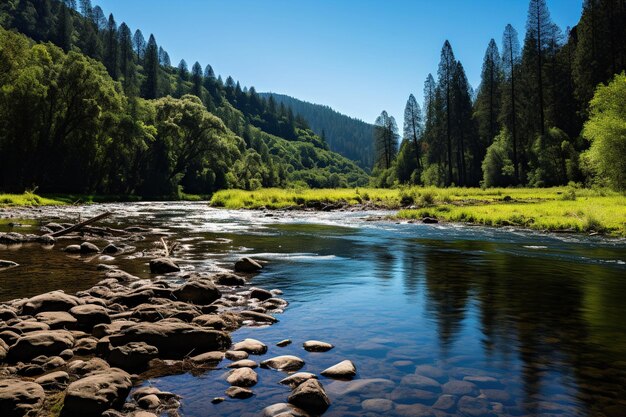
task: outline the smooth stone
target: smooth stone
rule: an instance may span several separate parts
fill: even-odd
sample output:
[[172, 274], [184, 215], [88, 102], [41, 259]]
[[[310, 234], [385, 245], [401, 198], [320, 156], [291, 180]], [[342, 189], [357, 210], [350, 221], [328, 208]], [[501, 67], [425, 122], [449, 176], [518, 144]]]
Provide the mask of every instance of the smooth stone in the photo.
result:
[[334, 348], [332, 344], [320, 341], [314, 340], [310, 340], [305, 342], [304, 342], [303, 346], [306, 351], [313, 352], [325, 352], [330, 350]]
[[213, 404], [217, 404], [221, 403], [226, 400], [225, 399], [224, 397], [216, 397], [211, 400], [212, 405]]
[[222, 318], [218, 315], [214, 314], [204, 314], [193, 318], [192, 323], [203, 327], [217, 329], [215, 330], [220, 330], [226, 328], [226, 324]]
[[34, 321], [26, 320], [17, 323], [11, 327], [14, 330], [18, 330], [24, 333], [45, 330], [50, 330], [50, 326], [45, 323]]
[[144, 342], [132, 342], [125, 345], [113, 347], [110, 351], [107, 360], [111, 366], [133, 372], [138, 371], [142, 371], [146, 369], [150, 360], [157, 358], [159, 352], [157, 348]]
[[415, 373], [435, 380], [439, 382], [444, 382], [442, 381], [447, 380], [447, 376], [445, 372], [441, 369], [431, 365], [420, 365], [415, 368]]
[[263, 289], [254, 287], [250, 289], [250, 298], [254, 298], [260, 300], [260, 301], [264, 301], [273, 297], [273, 295], [270, 291]]
[[330, 405], [330, 400], [327, 395], [322, 384], [316, 379], [308, 379], [294, 389], [288, 398], [288, 402], [306, 411], [318, 414], [322, 414], [327, 410]]
[[295, 356], [291, 355], [284, 355], [265, 360], [261, 362], [261, 367], [274, 369], [280, 371], [296, 371], [302, 368], [305, 364], [303, 360]]
[[495, 389], [500, 388], [503, 386], [497, 378], [486, 376], [465, 376], [462, 380], [475, 384], [478, 388], [487, 389]]
[[63, 250], [64, 252], [72, 254], [77, 254], [81, 253], [81, 246], [76, 244], [66, 246]]
[[254, 394], [251, 390], [246, 388], [236, 386], [232, 386], [225, 390], [226, 395], [234, 399], [246, 399], [252, 397]]
[[279, 403], [267, 407], [263, 410], [261, 416], [264, 417], [311, 417], [309, 413], [291, 404], [285, 403]]
[[389, 392], [393, 390], [396, 384], [391, 380], [379, 378], [371, 378], [369, 379], [359, 379], [347, 382], [343, 381], [335, 381], [329, 384], [327, 388], [328, 392], [335, 396], [342, 396], [355, 394], [362, 395], [366, 395], [375, 394], [378, 398], [381, 392]]
[[412, 375], [407, 375], [402, 378], [401, 383], [402, 385], [413, 388], [423, 390], [436, 392], [440, 392], [442, 388], [440, 383], [435, 380], [421, 375], [414, 374]]
[[383, 413], [391, 411], [394, 407], [394, 403], [387, 399], [369, 399], [365, 400], [361, 403], [361, 407], [366, 411], [378, 413]]
[[247, 338], [242, 341], [235, 344], [232, 348], [232, 350], [239, 351], [244, 351], [250, 354], [255, 354], [259, 355], [263, 354], [267, 352], [267, 346], [263, 343], [255, 339]]
[[94, 353], [97, 348], [98, 340], [94, 338], [89, 337], [87, 338], [83, 338], [78, 340], [74, 345], [73, 350], [76, 355], [82, 356], [86, 356]]
[[50, 356], [54, 356], [65, 350], [74, 346], [74, 338], [70, 332], [63, 330], [43, 330], [27, 333], [20, 337], [10, 349], [8, 353], [8, 360], [13, 362], [20, 361], [27, 362], [36, 357], [41, 355]]
[[310, 379], [317, 379], [317, 376], [315, 374], [307, 372], [298, 372], [287, 377], [278, 382], [281, 384], [289, 386], [293, 389], [304, 382]]
[[390, 399], [398, 403], [406, 404], [421, 403], [419, 404], [432, 405], [438, 398], [438, 393], [435, 392], [412, 388], [404, 386], [399, 386], [394, 389], [389, 396]]
[[276, 345], [276, 346], [281, 347], [285, 347], [293, 343], [292, 342], [290, 339], [285, 339], [281, 341], [279, 341]]
[[65, 387], [69, 382], [70, 378], [67, 372], [61, 371], [57, 371], [45, 375], [40, 377], [35, 380], [35, 383], [41, 385], [44, 389], [53, 390], [65, 388]]
[[110, 365], [107, 362], [100, 358], [92, 358], [86, 361], [78, 360], [71, 361], [68, 365], [68, 369], [70, 374], [76, 374], [82, 376], [87, 376], [108, 371], [110, 369]]
[[250, 356], [249, 355], [248, 353], [244, 351], [236, 351], [230, 350], [225, 352], [225, 357], [230, 360], [235, 361], [246, 359]]
[[468, 396], [464, 396], [459, 399], [457, 406], [459, 412], [464, 414], [470, 417], [486, 417], [495, 416], [495, 414], [489, 410], [489, 403], [486, 399], [480, 398], [476, 398]]
[[174, 261], [168, 258], [154, 258], [149, 263], [151, 273], [156, 274], [162, 274], [174, 272], [179, 272], [180, 268]]
[[207, 305], [212, 303], [221, 297], [221, 293], [212, 281], [195, 279], [187, 282], [173, 291], [172, 294], [176, 300], [184, 302], [191, 303], [198, 305]]
[[449, 412], [453, 411], [456, 405], [456, 397], [448, 394], [443, 394], [445, 395], [441, 395], [432, 407], [433, 408], [439, 410], [445, 411], [449, 411]]
[[232, 363], [227, 366], [229, 368], [241, 368], [245, 367], [254, 369], [258, 367], [258, 365], [255, 361], [247, 359], [243, 359]]
[[158, 408], [161, 404], [159, 397], [153, 394], [149, 394], [138, 399], [137, 403], [141, 408], [146, 409], [154, 409]]
[[52, 312], [41, 312], [36, 315], [37, 320], [48, 325], [52, 329], [72, 329], [76, 328], [78, 322], [76, 318], [67, 312], [59, 311]]
[[111, 243], [103, 248], [102, 253], [111, 255], [112, 254], [116, 254], [123, 251], [124, 250]]
[[84, 303], [78, 297], [72, 296], [60, 291], [53, 291], [51, 292], [35, 296], [25, 301], [21, 307], [21, 313], [25, 315], [34, 315], [40, 312], [51, 311], [69, 311], [71, 308]]
[[72, 315], [77, 319], [79, 328], [91, 331], [94, 326], [102, 323], [107, 324], [111, 323], [111, 322], [107, 309], [97, 304], [86, 304], [71, 308], [69, 312]]
[[258, 376], [256, 372], [249, 368], [239, 368], [232, 371], [227, 377], [227, 381], [230, 385], [242, 387], [248, 387], [256, 385], [258, 381]]
[[45, 396], [44, 390], [38, 383], [24, 381], [16, 379], [0, 379], [0, 414], [3, 417], [22, 417], [34, 415], [41, 409]]
[[409, 405], [401, 404], [396, 406], [395, 411], [395, 415], [402, 417], [435, 417], [434, 413], [430, 407], [420, 404], [411, 404]]
[[6, 260], [1, 260], [0, 258], [0, 269], [10, 268], [19, 266], [20, 265], [15, 262]]
[[474, 396], [478, 394], [478, 390], [476, 386], [472, 383], [465, 381], [458, 381], [454, 380], [446, 383], [442, 386], [443, 392], [445, 394], [460, 396], [469, 395]]
[[214, 277], [214, 280], [217, 284], [225, 286], [242, 286], [246, 284], [245, 279], [237, 275], [229, 273], [220, 273]]
[[492, 402], [496, 402], [501, 403], [507, 405], [512, 405], [512, 399], [511, 395], [507, 392], [503, 390], [495, 389], [482, 389], [481, 394], [488, 400]]
[[67, 389], [61, 416], [66, 417], [72, 416], [91, 417], [100, 416], [105, 411], [111, 408], [118, 409], [122, 406], [131, 389], [132, 385], [131, 378], [129, 374], [117, 368], [112, 368], [104, 372], [94, 374], [78, 380], [70, 384]]
[[172, 399], [181, 399], [178, 395], [166, 391], [162, 391], [155, 387], [151, 386], [145, 386], [135, 390], [132, 394], [132, 398], [136, 400], [136, 401], [140, 398], [149, 395], [155, 395], [161, 400], [166, 401]]
[[264, 267], [261, 264], [254, 260], [248, 257], [244, 257], [235, 263], [235, 271], [238, 272], [251, 273], [259, 271]]
[[[134, 413], [133, 412], [132, 417], [159, 417], [155, 414], [150, 412], [144, 411], [138, 411]], [[119, 416], [122, 417], [126, 417], [123, 415]]]
[[356, 374], [356, 368], [353, 362], [349, 360], [345, 360], [322, 371], [321, 375], [331, 378], [342, 379], [352, 379]]
[[219, 351], [210, 351], [212, 352], [207, 352], [190, 358], [192, 362], [199, 363], [217, 363], [221, 362], [224, 358], [224, 353]]
[[80, 253], [85, 254], [89, 254], [96, 253], [100, 252], [100, 249], [95, 244], [88, 242], [82, 242], [80, 246]]
[[243, 317], [247, 319], [253, 320], [257, 322], [268, 323], [275, 323], [279, 321], [279, 320], [272, 316], [264, 313], [253, 311], [248, 310], [243, 311], [237, 312]]

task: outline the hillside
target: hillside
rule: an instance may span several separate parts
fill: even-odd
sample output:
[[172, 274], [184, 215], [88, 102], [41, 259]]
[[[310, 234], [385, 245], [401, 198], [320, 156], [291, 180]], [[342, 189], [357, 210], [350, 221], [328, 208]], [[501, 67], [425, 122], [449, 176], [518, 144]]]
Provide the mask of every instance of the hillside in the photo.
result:
[[360, 120], [342, 114], [325, 105], [314, 104], [285, 95], [272, 93], [260, 93], [259, 95], [265, 98], [274, 97], [277, 103], [282, 103], [308, 122], [312, 130], [318, 135], [324, 137], [331, 150], [336, 152], [356, 162], [361, 167], [369, 170], [373, 165], [374, 160], [373, 137], [373, 126]]

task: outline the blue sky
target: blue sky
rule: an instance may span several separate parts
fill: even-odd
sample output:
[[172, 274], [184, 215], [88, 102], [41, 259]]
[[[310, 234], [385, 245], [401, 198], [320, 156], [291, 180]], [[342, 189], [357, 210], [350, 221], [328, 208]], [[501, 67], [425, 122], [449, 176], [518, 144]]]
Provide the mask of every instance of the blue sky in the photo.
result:
[[[503, 28], [510, 22], [518, 31], [523, 42], [528, 0], [271, 0], [91, 0], [103, 8], [105, 14], [113, 13], [118, 24], [124, 21], [134, 30], [140, 27], [146, 38], [154, 32], [158, 43], [168, 51], [175, 66], [184, 57], [190, 68], [196, 60], [204, 66], [210, 63], [216, 72], [224, 77], [231, 75], [243, 85], [254, 85], [257, 91], [283, 93], [311, 102], [329, 105], [341, 112], [371, 123], [385, 109], [401, 123], [405, 103], [410, 93], [415, 94], [421, 104], [424, 81], [429, 72], [436, 74], [442, 43], [449, 38], [457, 59], [461, 60], [474, 87], [478, 87], [483, 56], [489, 40], [493, 37], [500, 46]], [[553, 19], [562, 29], [577, 24], [581, 14], [582, 0], [546, 0]]]

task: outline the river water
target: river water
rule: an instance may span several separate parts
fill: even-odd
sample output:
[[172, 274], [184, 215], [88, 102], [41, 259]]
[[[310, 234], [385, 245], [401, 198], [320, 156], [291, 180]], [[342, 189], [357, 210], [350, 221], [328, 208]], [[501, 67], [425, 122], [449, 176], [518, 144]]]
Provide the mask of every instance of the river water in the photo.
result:
[[[270, 262], [252, 282], [255, 286], [282, 290], [289, 306], [272, 327], [238, 329], [233, 335], [234, 342], [251, 336], [270, 346], [268, 354], [251, 359], [261, 360], [280, 354], [295, 354], [306, 361], [303, 371], [317, 373], [343, 359], [351, 359], [359, 372], [354, 382], [334, 381], [320, 377], [332, 402], [326, 416], [497, 416], [626, 416], [626, 242], [595, 237], [554, 235], [507, 229], [365, 221], [372, 213], [315, 213], [212, 210], [199, 203], [141, 203], [105, 206], [116, 213], [109, 225], [138, 224], [161, 229], [183, 245], [180, 262], [186, 269], [207, 270], [231, 266], [242, 254]], [[18, 262], [25, 266], [0, 272], [0, 301], [60, 288], [73, 291], [88, 287], [102, 278], [94, 267], [102, 261], [69, 258], [55, 248], [46, 252], [38, 247], [0, 248], [0, 258]], [[286, 401], [290, 389], [277, 383], [286, 375], [261, 368], [254, 398], [211, 404], [210, 399], [224, 395], [227, 360], [218, 369], [201, 375], [182, 374], [146, 382], [183, 396], [181, 412], [186, 416], [255, 416], [268, 405]], [[103, 211], [104, 206], [50, 209], [48, 218], [87, 216]], [[147, 260], [119, 259], [112, 261], [131, 273], [148, 278]], [[334, 343], [335, 349], [325, 353], [307, 353], [301, 343], [311, 338]], [[276, 342], [290, 337], [294, 343], [286, 348], [275, 347]], [[420, 375], [436, 380], [442, 386], [424, 385]], [[458, 383], [466, 378], [476, 385]]]

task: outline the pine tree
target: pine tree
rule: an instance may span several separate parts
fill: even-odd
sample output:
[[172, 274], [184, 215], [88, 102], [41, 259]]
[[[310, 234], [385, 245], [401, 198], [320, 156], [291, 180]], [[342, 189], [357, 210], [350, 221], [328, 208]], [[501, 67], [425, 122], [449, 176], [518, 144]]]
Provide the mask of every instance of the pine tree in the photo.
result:
[[403, 132], [404, 140], [409, 141], [412, 145], [414, 153], [417, 170], [421, 173], [422, 168], [421, 159], [420, 145], [419, 141], [421, 140], [423, 134], [422, 115], [421, 109], [413, 94], [410, 95], [406, 105], [404, 115], [404, 127]]
[[199, 62], [195, 62], [192, 68], [192, 81], [193, 85], [192, 90], [192, 94], [202, 99], [202, 91], [203, 77], [202, 68]]
[[56, 43], [67, 53], [72, 47], [73, 19], [69, 8], [64, 4], [60, 4], [60, 8], [59, 15], [57, 19], [56, 32]]
[[93, 8], [90, 0], [80, 0], [79, 2], [81, 14], [86, 18], [90, 20], [93, 20]]
[[213, 69], [211, 65], [207, 65], [205, 68], [204, 73], [204, 77], [207, 79], [214, 80], [215, 78], [215, 74]]
[[103, 11], [100, 6], [95, 6], [93, 9], [92, 17], [93, 21], [96, 26], [98, 30], [104, 31], [106, 29], [107, 25], [107, 20], [105, 16]]
[[188, 65], [184, 59], [183, 59], [179, 62], [178, 67], [178, 75], [180, 79], [184, 81], [188, 81], [189, 75]]
[[158, 72], [159, 68], [158, 53], [158, 47], [154, 35], [151, 34], [146, 48], [144, 68], [146, 78], [143, 87], [143, 96], [148, 99], [154, 99], [158, 97]]
[[484, 147], [487, 148], [499, 132], [499, 119], [501, 104], [502, 72], [502, 61], [495, 40], [491, 39], [484, 57], [480, 85], [475, 106], [476, 110], [475, 114], [478, 121], [480, 137]]
[[452, 122], [451, 118], [452, 106], [452, 85], [454, 73], [456, 69], [456, 60], [450, 44], [448, 40], [446, 40], [441, 52], [441, 58], [438, 71], [438, 88], [441, 89], [444, 101], [444, 107], [447, 153], [447, 161], [448, 177], [446, 182], [449, 186], [453, 180], [452, 149]]
[[134, 34], [133, 37], [133, 45], [134, 51], [139, 59], [142, 60], [144, 57], [146, 50], [146, 42], [141, 30], [137, 29]]
[[169, 68], [173, 65], [171, 65], [171, 61], [168, 53], [161, 47], [160, 46], [158, 50], [159, 64], [165, 68]]
[[109, 73], [113, 79], [117, 79], [119, 75], [119, 62], [118, 39], [118, 31], [116, 22], [112, 14], [110, 14], [107, 25], [106, 33], [105, 56], [105, 65]]
[[398, 130], [396, 122], [393, 116], [389, 116], [387, 112], [383, 111], [380, 116], [376, 119], [374, 130], [374, 143], [376, 150], [377, 160], [376, 165], [383, 169], [389, 169], [397, 153], [398, 143]]
[[505, 29], [503, 36], [503, 52], [502, 56], [503, 64], [502, 66], [506, 87], [503, 92], [502, 111], [502, 118], [503, 122], [511, 133], [512, 145], [512, 159], [514, 167], [514, 174], [516, 181], [520, 181], [519, 165], [518, 160], [517, 116], [516, 109], [517, 96], [516, 83], [516, 74], [520, 61], [520, 49], [517, 31], [513, 27], [512, 25], [508, 24]]
[[123, 77], [123, 83], [125, 91], [127, 95], [132, 93], [132, 87], [134, 82], [135, 74], [133, 51], [131, 30], [125, 23], [121, 23], [119, 31], [120, 67], [121, 76]]

